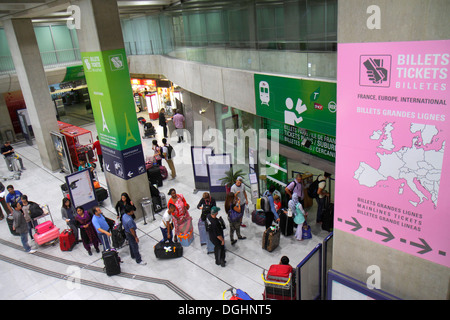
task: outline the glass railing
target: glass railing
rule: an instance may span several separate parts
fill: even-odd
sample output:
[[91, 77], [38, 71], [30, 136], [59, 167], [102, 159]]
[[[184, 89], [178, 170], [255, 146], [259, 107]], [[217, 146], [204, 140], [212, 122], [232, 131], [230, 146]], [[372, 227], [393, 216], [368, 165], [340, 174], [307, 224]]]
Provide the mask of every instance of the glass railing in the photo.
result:
[[[81, 58], [79, 49], [75, 48], [76, 49], [69, 49], [57, 50], [45, 52], [40, 52], [43, 64], [45, 68], [53, 68], [76, 64], [81, 64]], [[0, 56], [0, 74], [11, 73], [15, 73], [15, 67], [13, 61], [12, 56]]]
[[[260, 72], [264, 72], [336, 80], [337, 59], [336, 50], [336, 42], [322, 41], [294, 42], [296, 41], [260, 42], [256, 43], [235, 41], [226, 43], [211, 42], [207, 43], [194, 42], [177, 44], [167, 42], [163, 44], [159, 41], [148, 41], [144, 42], [125, 42], [124, 44], [127, 55], [165, 55], [174, 58], [222, 67]], [[42, 61], [45, 68], [58, 67], [81, 63], [80, 51], [76, 48], [70, 49], [41, 52]], [[15, 69], [11, 56], [0, 56], [0, 73], [14, 73]]]
[[210, 42], [203, 45], [199, 42], [183, 42], [183, 46], [170, 44], [163, 48], [160, 42], [150, 42], [125, 42], [126, 55], [164, 55], [179, 59], [198, 62], [204, 64], [237, 69], [261, 72], [278, 73], [297, 76], [332, 79], [336, 79], [337, 58], [336, 51], [336, 42], [324, 41], [297, 42], [293, 41], [265, 42], [252, 43], [248, 42], [240, 42], [218, 43]]

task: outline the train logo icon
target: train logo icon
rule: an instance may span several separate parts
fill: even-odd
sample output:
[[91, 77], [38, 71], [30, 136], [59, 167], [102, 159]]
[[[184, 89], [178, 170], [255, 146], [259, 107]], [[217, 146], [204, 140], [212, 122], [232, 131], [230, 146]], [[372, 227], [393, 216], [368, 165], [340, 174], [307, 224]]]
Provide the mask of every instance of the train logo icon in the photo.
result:
[[264, 104], [268, 106], [269, 106], [270, 96], [269, 86], [268, 82], [264, 81], [260, 81], [259, 86], [259, 92], [261, 103], [261, 105]]

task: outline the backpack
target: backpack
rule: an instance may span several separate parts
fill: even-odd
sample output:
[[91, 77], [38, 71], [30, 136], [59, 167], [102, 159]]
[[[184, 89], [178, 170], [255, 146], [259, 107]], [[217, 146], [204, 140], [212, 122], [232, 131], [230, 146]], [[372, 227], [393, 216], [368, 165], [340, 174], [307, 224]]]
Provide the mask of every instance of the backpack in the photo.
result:
[[171, 159], [175, 157], [176, 155], [174, 148], [169, 144], [167, 147], [167, 159]]
[[264, 194], [260, 199], [260, 207], [264, 212], [268, 212], [271, 211], [270, 204], [268, 197]]
[[31, 218], [34, 219], [43, 215], [44, 213], [43, 209], [36, 203], [34, 202], [29, 201], [29, 213]]
[[310, 185], [307, 190], [309, 198], [317, 198], [318, 196], [317, 192], [318, 192], [319, 187], [319, 183], [323, 181], [326, 183], [326, 180], [323, 180], [319, 181], [319, 177], [321, 176], [318, 176], [316, 180], [312, 183]]

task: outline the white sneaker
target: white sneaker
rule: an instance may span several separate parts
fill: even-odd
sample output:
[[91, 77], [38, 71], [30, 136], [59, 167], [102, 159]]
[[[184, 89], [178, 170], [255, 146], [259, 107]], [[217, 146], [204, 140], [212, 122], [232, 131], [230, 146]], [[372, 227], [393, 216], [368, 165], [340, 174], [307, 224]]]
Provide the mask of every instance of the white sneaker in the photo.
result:
[[37, 252], [37, 250], [31, 249], [32, 250], [28, 251], [29, 254], [33, 254]]
[[142, 261], [137, 264], [141, 265], [147, 265], [147, 263], [143, 261]]

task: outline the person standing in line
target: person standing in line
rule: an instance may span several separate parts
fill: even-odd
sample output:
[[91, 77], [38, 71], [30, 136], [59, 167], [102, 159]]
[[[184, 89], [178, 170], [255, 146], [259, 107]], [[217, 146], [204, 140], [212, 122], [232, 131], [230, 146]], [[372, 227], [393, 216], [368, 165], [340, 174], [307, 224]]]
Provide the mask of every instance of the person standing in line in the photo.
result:
[[222, 225], [217, 217], [217, 215], [220, 210], [221, 209], [215, 206], [211, 208], [211, 214], [207, 218], [209, 226], [209, 234], [210, 240], [214, 245], [214, 249], [215, 261], [216, 265], [220, 265], [224, 268], [226, 263], [225, 258], [225, 241], [224, 236], [223, 229]]
[[170, 145], [171, 144], [167, 145], [167, 139], [165, 138], [162, 139], [163, 146], [161, 150], [162, 156], [166, 161], [171, 171], [171, 175], [173, 180], [176, 176], [176, 172], [173, 161], [173, 152], [169, 152], [174, 148]]
[[330, 195], [325, 189], [327, 180], [331, 175], [330, 173], [324, 172], [324, 175], [318, 177], [319, 184], [318, 187], [316, 200], [318, 205], [316, 220], [317, 223], [322, 223], [322, 214], [325, 207], [326, 199], [326, 197], [329, 197]]
[[160, 224], [160, 228], [163, 236], [163, 239], [159, 242], [162, 243], [168, 241], [171, 243], [173, 242], [172, 225], [172, 215], [176, 208], [174, 204], [169, 204], [168, 208], [165, 213], [164, 213]]
[[122, 219], [122, 221], [125, 232], [129, 245], [131, 258], [136, 260], [137, 263], [141, 265], [146, 265], [147, 263], [142, 260], [139, 250], [139, 245], [138, 247], [139, 239], [136, 233], [137, 227], [132, 217], [134, 215], [134, 211], [132, 207], [127, 205], [125, 208], [125, 214]]
[[75, 219], [76, 213], [74, 208], [71, 203], [70, 198], [69, 200], [66, 196], [62, 201], [62, 205], [61, 210], [62, 219], [66, 221], [67, 225], [72, 231], [74, 233], [76, 242], [80, 241], [79, 240], [79, 237], [77, 224]]
[[15, 188], [11, 185], [8, 185], [7, 188], [8, 193], [5, 198], [9, 211], [9, 213], [12, 213], [13, 210], [11, 205], [17, 202], [21, 202], [21, 198], [22, 194], [20, 191], [13, 189]]
[[[246, 205], [248, 205], [248, 201], [247, 194], [245, 190], [245, 186], [243, 183], [243, 179], [242, 177], [238, 177], [234, 185], [231, 187], [230, 192], [232, 192], [239, 198], [241, 206], [242, 213], [246, 212], [245, 211]], [[243, 214], [240, 221], [240, 225], [243, 227], [246, 227], [246, 224], [242, 224]]]
[[178, 138], [178, 143], [184, 141], [183, 132], [185, 124], [185, 117], [181, 114], [179, 110], [176, 110], [176, 112], [172, 119], [177, 132]]
[[92, 218], [90, 214], [86, 211], [80, 206], [76, 208], [77, 214], [75, 218], [79, 227], [84, 248], [86, 249], [89, 255], [92, 255], [91, 248], [91, 244], [93, 245], [97, 253], [101, 252], [100, 251], [98, 246], [99, 244], [97, 233], [93, 226], [92, 222]]
[[159, 115], [159, 125], [163, 127], [163, 134], [164, 138], [168, 138], [167, 121], [165, 115], [165, 109], [163, 108], [161, 108]]
[[267, 230], [271, 226], [273, 221], [277, 222], [277, 224], [280, 220], [278, 213], [275, 208], [273, 196], [275, 189], [276, 189], [274, 185], [271, 185], [267, 191], [262, 195], [266, 197], [267, 197], [268, 201], [269, 201], [270, 209], [268, 212], [265, 212], [266, 216], [265, 226]]
[[188, 211], [190, 207], [186, 200], [182, 194], [177, 194], [175, 189], [171, 188], [168, 193], [170, 197], [168, 201], [168, 206], [171, 204], [175, 205], [176, 209], [172, 214], [175, 233], [175, 237], [176, 236], [181, 233], [188, 230], [181, 230], [181, 226], [184, 226], [187, 221], [192, 219]]
[[236, 232], [238, 239], [243, 241], [247, 237], [242, 236], [240, 232], [241, 217], [243, 213], [241, 209], [240, 200], [237, 195], [232, 192], [227, 194], [225, 202], [225, 210], [228, 216], [230, 224], [230, 236], [231, 244], [233, 245], [238, 241], [234, 239], [234, 232]]
[[162, 148], [158, 145], [158, 141], [156, 139], [152, 141], [152, 150], [154, 151], [154, 155], [153, 155], [156, 162], [157, 162], [158, 166], [161, 166], [162, 164]]
[[[0, 181], [0, 202], [3, 208], [6, 212], [6, 214], [8, 214], [7, 207], [4, 197], [5, 189], [6, 189], [4, 185]], [[4, 219], [4, 217], [5, 217], [1, 208], [0, 209], [0, 221]]]
[[93, 215], [92, 220], [92, 222], [97, 233], [97, 235], [99, 239], [103, 246], [104, 251], [110, 250], [111, 248], [109, 241], [109, 237], [111, 236], [109, 224], [108, 223], [103, 215], [100, 207], [97, 206], [93, 208], [94, 217]]
[[34, 228], [33, 221], [30, 214], [30, 204], [26, 195], [22, 195], [21, 197], [22, 205], [22, 210], [23, 214], [28, 226], [30, 238], [34, 241], [32, 231]]
[[[132, 207], [134, 212], [136, 209], [136, 208], [133, 202], [130, 198], [128, 194], [125, 192], [121, 194], [121, 199], [116, 203], [115, 208], [117, 215], [117, 219], [120, 219], [121, 222], [124, 215], [125, 211], [125, 207], [128, 205]], [[133, 219], [135, 219], [135, 217], [133, 214]]]
[[293, 194], [296, 193], [301, 204], [304, 205], [303, 201], [304, 199], [304, 194], [303, 189], [302, 178], [300, 173], [299, 172], [296, 176], [295, 180], [294, 180], [286, 186], [285, 191], [285, 192], [289, 197], [291, 200]]
[[93, 149], [95, 149], [98, 156], [98, 160], [100, 164], [102, 172], [104, 172], [103, 163], [103, 157], [101, 147], [98, 136], [95, 138], [98, 139], [94, 142], [93, 147]]
[[22, 244], [25, 251], [26, 252], [32, 254], [36, 252], [36, 250], [32, 249], [30, 245], [28, 243], [28, 226], [22, 211], [22, 206], [20, 202], [16, 202], [12, 204], [13, 212], [12, 211], [13, 219], [13, 230], [20, 234]]
[[[4, 157], [9, 171], [14, 171], [13, 169], [13, 165], [14, 157], [16, 156], [15, 153], [14, 149], [11, 144], [10, 141], [6, 141], [0, 150], [1, 153]], [[17, 160], [19, 161], [21, 171], [26, 170], [26, 169], [23, 165], [23, 159], [17, 156]]]

